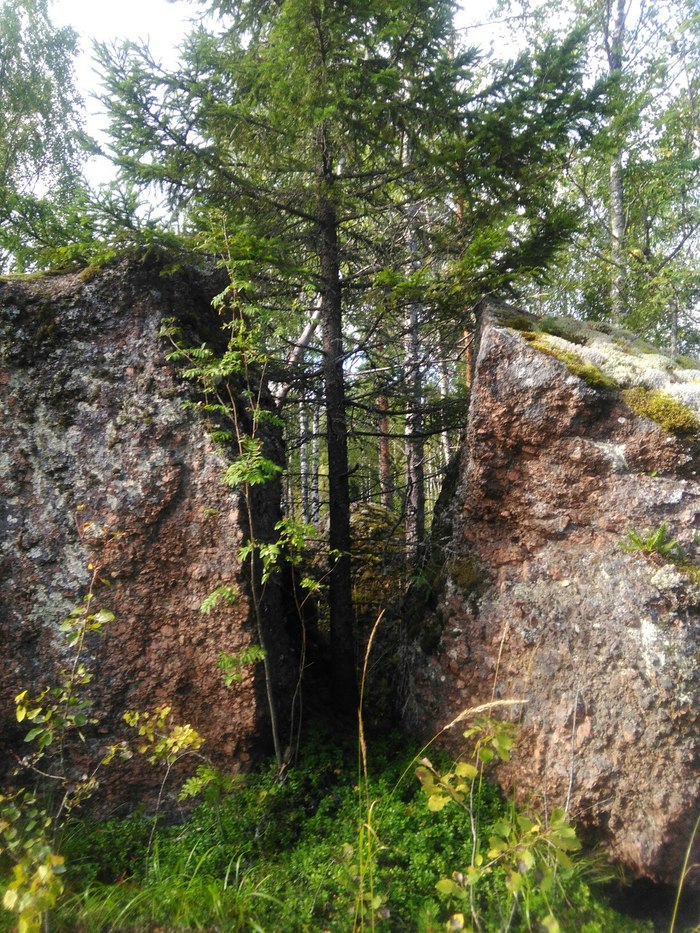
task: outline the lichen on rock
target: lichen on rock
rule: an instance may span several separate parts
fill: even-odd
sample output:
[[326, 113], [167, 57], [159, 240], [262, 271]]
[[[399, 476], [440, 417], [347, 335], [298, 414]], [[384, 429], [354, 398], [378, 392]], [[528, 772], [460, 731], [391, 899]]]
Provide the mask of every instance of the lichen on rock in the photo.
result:
[[[190, 721], [206, 738], [205, 750], [226, 767], [242, 767], [267, 743], [266, 710], [260, 676], [252, 670], [236, 690], [226, 689], [216, 664], [220, 651], [234, 655], [258, 639], [238, 550], [248, 533], [238, 494], [220, 481], [228, 462], [195, 409], [182, 407], [192, 391], [166, 357], [168, 347], [158, 334], [163, 316], [175, 316], [195, 344], [220, 339], [220, 325], [209, 301], [221, 286], [207, 273], [189, 270], [164, 278], [158, 265], [130, 262], [108, 266], [86, 279], [78, 274], [13, 280], [0, 284], [0, 641], [5, 662], [0, 673], [0, 762], [6, 762], [23, 735], [14, 722], [14, 695], [56, 682], [65, 658], [56, 628], [86, 593], [92, 562], [111, 583], [95, 597], [116, 615], [90, 650], [99, 745], [123, 734], [122, 714], [129, 709], [147, 710], [166, 702], [180, 722]], [[132, 764], [127, 771], [106, 779], [104, 790], [110, 805], [121, 806], [135, 790], [153, 787], [161, 778], [154, 768]], [[238, 587], [242, 597], [233, 605], [221, 605], [205, 617], [198, 610], [208, 594], [223, 584]], [[278, 516], [279, 489], [273, 484], [259, 496], [260, 521], [271, 530]], [[273, 668], [283, 669], [287, 638], [282, 630], [275, 632]], [[282, 613], [269, 611], [268, 618], [278, 621]]]

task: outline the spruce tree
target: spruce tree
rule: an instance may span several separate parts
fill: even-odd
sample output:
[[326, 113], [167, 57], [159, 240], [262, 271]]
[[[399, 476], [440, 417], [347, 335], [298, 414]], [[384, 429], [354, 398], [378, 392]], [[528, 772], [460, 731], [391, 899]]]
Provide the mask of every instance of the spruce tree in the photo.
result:
[[[488, 81], [473, 50], [457, 51], [450, 0], [363, 0], [352, 4], [309, 0], [214, 4], [225, 25], [216, 35], [201, 29], [189, 38], [179, 72], [165, 73], [144, 48], [102, 49], [116, 160], [129, 180], [158, 187], [208, 246], [225, 257], [231, 280], [229, 298], [283, 339], [285, 330], [299, 332], [316, 301], [320, 301], [321, 353], [325, 392], [331, 557], [330, 614], [333, 677], [339, 709], [353, 710], [356, 697], [356, 665], [350, 569], [349, 478], [346, 366], [356, 366], [373, 340], [372, 308], [400, 305], [422, 279], [424, 308], [460, 308], [483, 287], [506, 286], [520, 271], [540, 268], [571, 228], [571, 217], [557, 208], [552, 171], [562, 146], [591, 123], [592, 100], [578, 88], [576, 41], [545, 51], [537, 62], [525, 57]], [[443, 221], [419, 248], [441, 252], [441, 259], [416, 254], [410, 233], [417, 203]]]

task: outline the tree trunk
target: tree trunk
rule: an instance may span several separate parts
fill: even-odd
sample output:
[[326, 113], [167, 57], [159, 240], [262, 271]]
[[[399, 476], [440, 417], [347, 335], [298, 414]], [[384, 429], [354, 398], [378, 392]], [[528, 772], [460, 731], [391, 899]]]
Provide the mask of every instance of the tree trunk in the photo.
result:
[[388, 415], [388, 403], [385, 395], [381, 394], [377, 400], [377, 407], [379, 412], [378, 427], [379, 454], [378, 458], [380, 493], [381, 505], [390, 510], [393, 510], [393, 482], [389, 435], [390, 427]]
[[322, 282], [321, 315], [323, 330], [323, 359], [326, 399], [329, 499], [329, 533], [332, 567], [329, 584], [330, 627], [333, 687], [338, 711], [346, 714], [355, 712], [357, 707], [357, 684], [355, 668], [354, 618], [352, 600], [349, 477], [344, 377], [343, 370], [342, 312], [338, 239], [338, 225], [335, 205], [326, 193], [327, 179], [322, 177], [319, 204], [319, 254]]
[[[440, 388], [442, 401], [446, 402], [450, 394], [450, 375], [448, 369], [447, 361], [444, 349], [440, 364]], [[446, 468], [450, 461], [451, 455], [451, 449], [449, 435], [447, 428], [443, 428], [441, 435], [441, 444], [443, 455], [444, 465]]]
[[313, 403], [312, 424], [311, 459], [310, 494], [311, 500], [311, 512], [310, 519], [313, 524], [318, 524], [320, 517], [320, 502], [319, 479], [320, 455], [320, 402], [318, 396], [314, 395]]
[[[618, 324], [622, 319], [624, 312], [624, 291], [627, 274], [627, 260], [625, 246], [625, 219], [623, 177], [622, 148], [620, 146], [613, 154], [609, 171], [609, 220], [612, 272], [610, 295], [612, 318]], [[614, 0], [614, 10], [609, 3], [607, 10], [607, 19], [605, 25], [605, 41], [610, 77], [620, 77], [622, 72], [625, 25], [625, 0]]]
[[309, 463], [308, 410], [304, 399], [300, 399], [299, 416], [300, 446], [299, 452], [300, 460], [300, 481], [302, 522], [306, 524], [310, 521], [310, 498]]
[[626, 279], [626, 265], [624, 203], [622, 153], [618, 150], [614, 155], [610, 166], [609, 183], [609, 204], [612, 274], [610, 297], [612, 318], [617, 323], [621, 322], [624, 312], [624, 290]]
[[416, 563], [425, 535], [424, 439], [422, 435], [422, 372], [420, 356], [418, 307], [412, 303], [407, 314], [405, 344], [405, 358], [407, 397], [407, 413], [405, 425], [406, 485], [405, 516], [405, 535], [408, 564]]

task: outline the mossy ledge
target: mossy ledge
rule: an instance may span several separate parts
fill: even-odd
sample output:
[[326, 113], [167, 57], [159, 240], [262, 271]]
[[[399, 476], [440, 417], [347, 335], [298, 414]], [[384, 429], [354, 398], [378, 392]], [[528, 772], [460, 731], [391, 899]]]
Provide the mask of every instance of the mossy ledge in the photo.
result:
[[531, 331], [523, 331], [522, 335], [535, 349], [558, 360], [564, 364], [571, 374], [581, 379], [592, 388], [600, 390], [615, 390], [620, 387], [617, 382], [592, 363], [586, 361], [573, 351], [563, 350], [553, 346], [547, 341], [546, 336], [540, 333]]
[[648, 418], [656, 423], [666, 432], [674, 435], [687, 437], [697, 435], [700, 430], [700, 422], [697, 416], [688, 406], [668, 395], [658, 390], [652, 390], [640, 387], [623, 390], [622, 396], [628, 407], [638, 414]]

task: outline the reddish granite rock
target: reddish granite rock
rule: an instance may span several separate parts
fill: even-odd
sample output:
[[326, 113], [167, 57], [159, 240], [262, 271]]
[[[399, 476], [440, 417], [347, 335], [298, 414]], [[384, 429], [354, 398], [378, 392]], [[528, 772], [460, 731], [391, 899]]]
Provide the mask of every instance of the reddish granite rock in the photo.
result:
[[[482, 314], [468, 422], [455, 492], [437, 527], [452, 529], [442, 544], [444, 571], [435, 611], [422, 628], [433, 636], [409, 647], [410, 686], [405, 722], [428, 738], [462, 710], [494, 698], [523, 698], [516, 755], [496, 772], [499, 782], [520, 801], [543, 807], [568, 806], [576, 823], [604, 842], [612, 858], [640, 877], [676, 884], [700, 800], [698, 705], [698, 643], [700, 591], [686, 575], [658, 556], [625, 552], [618, 544], [628, 530], [654, 528], [664, 522], [698, 564], [695, 536], [700, 529], [700, 484], [695, 478], [696, 460], [690, 447], [627, 408], [618, 391], [593, 389], [557, 359], [537, 351], [520, 332], [503, 325], [502, 308], [487, 305]], [[461, 747], [459, 726], [447, 741], [454, 753]]]
[[[190, 390], [166, 358], [167, 344], [158, 334], [163, 317], [176, 317], [195, 346], [220, 332], [209, 303], [217, 284], [193, 272], [164, 278], [156, 267], [131, 263], [109, 268], [87, 278], [78, 274], [0, 283], [0, 644], [4, 660], [0, 672], [0, 766], [11, 764], [25, 730], [15, 723], [13, 696], [25, 688], [35, 695], [43, 685], [55, 683], [68, 655], [57, 626], [88, 590], [91, 562], [112, 585], [98, 587], [93, 604], [114, 610], [116, 618], [88, 645], [99, 738], [85, 753], [95, 756], [100, 746], [124, 735], [122, 712], [169, 703], [178, 722], [189, 721], [207, 739], [204, 751], [222, 765], [237, 769], [270, 742], [262, 672], [249, 672], [240, 686], [227, 690], [216, 665], [219, 652], [234, 654], [259, 640], [237, 549], [249, 533], [239, 496], [220, 481], [227, 463], [196, 412], [182, 408]], [[136, 758], [127, 769], [104, 772], [110, 807], [152, 787], [162, 776]], [[290, 663], [277, 592], [268, 586], [263, 623], [273, 637], [272, 663], [280, 697]], [[279, 488], [273, 483], [256, 493], [260, 537], [271, 531], [278, 514]], [[238, 587], [239, 600], [204, 615], [198, 610], [203, 599], [222, 583]]]

